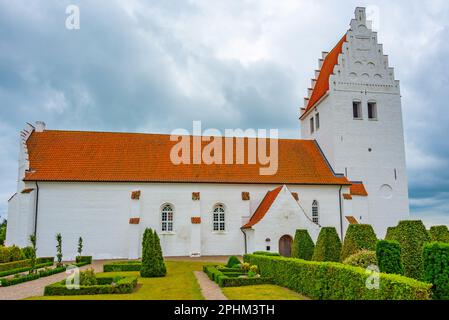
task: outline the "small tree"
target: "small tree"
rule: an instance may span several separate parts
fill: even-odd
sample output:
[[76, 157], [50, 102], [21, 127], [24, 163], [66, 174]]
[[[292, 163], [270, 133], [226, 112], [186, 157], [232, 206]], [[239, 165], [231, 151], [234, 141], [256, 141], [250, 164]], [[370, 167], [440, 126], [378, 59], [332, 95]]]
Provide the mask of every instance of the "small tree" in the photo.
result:
[[430, 241], [437, 242], [449, 243], [449, 230], [447, 226], [443, 225], [441, 226], [433, 226], [431, 227], [429, 232], [431, 239], [432, 240]]
[[31, 268], [29, 272], [31, 274], [35, 273], [36, 259], [36, 254], [37, 250], [36, 245], [36, 235], [33, 234], [29, 236], [29, 240], [30, 240], [32, 247], [31, 245], [32, 250], [30, 252], [30, 264]]
[[312, 259], [314, 261], [332, 261], [336, 262], [340, 261], [341, 245], [341, 241], [339, 237], [335, 228], [333, 227], [323, 227], [320, 232], [314, 252]]
[[141, 270], [140, 272], [142, 277], [152, 277], [153, 275], [153, 271], [154, 263], [153, 259], [154, 255], [153, 251], [153, 233], [151, 229], [147, 228], [146, 228], [144, 232], [143, 238], [142, 241], [142, 265]]
[[162, 249], [160, 244], [160, 240], [158, 235], [156, 231], [154, 231], [154, 236], [153, 234], [154, 240], [154, 250], [156, 266], [155, 275], [157, 277], [163, 277], [165, 276], [167, 272], [163, 257]]
[[305, 260], [311, 260], [312, 258], [315, 246], [314, 243], [307, 230], [296, 230], [292, 248], [292, 256], [293, 258], [297, 258]]
[[365, 224], [351, 224], [348, 228], [345, 236], [342, 248], [341, 257], [341, 261], [343, 261], [350, 256], [355, 254], [362, 250], [374, 251], [376, 247], [377, 238], [375, 233], [371, 225]]
[[77, 248], [78, 256], [80, 257], [82, 256], [83, 242], [83, 241], [82, 237], [79, 237], [78, 244], [78, 250]]
[[434, 242], [425, 245], [423, 249], [424, 280], [425, 281], [433, 284], [433, 298], [437, 300], [449, 300], [449, 244], [438, 242]]
[[382, 273], [396, 274], [403, 275], [404, 271], [403, 265], [401, 261], [401, 248], [399, 242], [395, 241], [383, 240], [379, 240], [376, 245], [376, 254], [379, 268]]
[[62, 264], [62, 256], [63, 258], [62, 249], [62, 237], [61, 233], [59, 233], [56, 235], [57, 247], [56, 245], [57, 252], [56, 257], [57, 255], [57, 266], [61, 266]]

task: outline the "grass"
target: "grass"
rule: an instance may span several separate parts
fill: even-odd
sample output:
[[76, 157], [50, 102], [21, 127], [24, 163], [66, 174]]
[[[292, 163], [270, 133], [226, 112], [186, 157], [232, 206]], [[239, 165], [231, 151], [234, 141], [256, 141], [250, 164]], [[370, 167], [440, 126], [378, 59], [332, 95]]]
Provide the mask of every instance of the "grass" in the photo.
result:
[[[138, 278], [138, 290], [131, 294], [96, 295], [76, 296], [41, 296], [29, 298], [35, 300], [200, 300], [204, 299], [199, 286], [195, 277], [193, 271], [202, 270], [203, 262], [166, 261], [167, 271], [167, 276], [162, 278]], [[118, 275], [125, 276], [140, 276], [138, 272], [109, 272], [107, 273], [98, 273], [97, 277], [106, 276], [114, 276]]]
[[253, 286], [231, 287], [222, 288], [224, 295], [230, 300], [309, 300], [309, 299], [301, 295], [286, 288], [274, 285], [257, 285]]

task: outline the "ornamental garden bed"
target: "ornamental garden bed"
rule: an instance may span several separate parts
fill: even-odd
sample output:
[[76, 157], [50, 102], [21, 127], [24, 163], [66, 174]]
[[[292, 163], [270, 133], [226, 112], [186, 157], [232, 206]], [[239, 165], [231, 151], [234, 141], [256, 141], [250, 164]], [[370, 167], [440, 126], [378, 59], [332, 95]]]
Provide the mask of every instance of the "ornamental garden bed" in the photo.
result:
[[119, 276], [115, 277], [96, 277], [93, 282], [89, 279], [90, 284], [82, 284], [77, 288], [69, 288], [66, 284], [66, 280], [65, 280], [46, 286], [44, 290], [44, 295], [47, 296], [91, 295], [106, 294], [128, 294], [133, 292], [137, 286], [137, 277], [122, 277]]
[[[36, 265], [34, 273], [29, 273], [31, 267], [24, 268], [20, 269], [13, 269], [9, 272], [16, 272], [13, 274], [11, 274], [7, 277], [0, 278], [0, 287], [4, 287], [11, 286], [49, 276], [60, 273], [65, 272], [70, 265], [57, 266], [52, 269], [53, 264], [53, 258], [42, 258], [45, 259], [51, 259], [52, 261], [41, 264]], [[90, 264], [89, 261], [82, 261], [74, 265], [77, 267], [81, 267]]]
[[118, 262], [113, 262], [108, 264], [104, 264], [103, 267], [103, 272], [117, 272], [136, 271], [140, 271], [142, 265], [141, 261], [116, 261]]
[[[0, 278], [25, 272], [31, 270], [31, 260], [22, 260], [18, 261], [0, 264]], [[36, 259], [36, 269], [48, 267], [54, 264], [54, 257], [48, 257], [46, 258], [40, 258]]]
[[267, 284], [272, 283], [271, 278], [258, 275], [255, 275], [251, 277], [241, 268], [233, 267], [231, 268], [222, 266], [212, 265], [204, 265], [203, 270], [208, 276], [211, 280], [215, 282], [221, 287], [233, 287], [254, 285]]

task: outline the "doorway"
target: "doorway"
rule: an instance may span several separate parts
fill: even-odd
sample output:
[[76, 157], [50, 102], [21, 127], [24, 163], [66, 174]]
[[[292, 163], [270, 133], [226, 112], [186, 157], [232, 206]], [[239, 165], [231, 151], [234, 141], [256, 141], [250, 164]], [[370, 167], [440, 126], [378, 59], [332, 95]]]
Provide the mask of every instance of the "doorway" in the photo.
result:
[[290, 235], [285, 235], [281, 237], [279, 241], [279, 252], [281, 256], [287, 257], [291, 257], [291, 250], [293, 239]]

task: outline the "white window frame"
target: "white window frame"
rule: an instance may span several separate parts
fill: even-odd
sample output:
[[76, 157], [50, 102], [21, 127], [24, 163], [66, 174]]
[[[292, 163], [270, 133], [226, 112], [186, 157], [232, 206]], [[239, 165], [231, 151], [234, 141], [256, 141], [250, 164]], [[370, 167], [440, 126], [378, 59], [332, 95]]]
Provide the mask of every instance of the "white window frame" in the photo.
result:
[[161, 208], [161, 228], [162, 232], [168, 232], [166, 233], [174, 232], [174, 208], [172, 204], [168, 203], [165, 203]]
[[212, 230], [215, 232], [225, 232], [226, 230], [226, 209], [224, 205], [222, 204], [217, 204], [213, 206], [212, 217]]
[[314, 223], [318, 225], [319, 223], [319, 202], [317, 200], [313, 200], [312, 205], [312, 220]]
[[[370, 101], [367, 103], [367, 107], [368, 119], [371, 120], [378, 120], [378, 112], [377, 103], [374, 101]], [[372, 113], [373, 113], [373, 117], [370, 117], [370, 105], [374, 107], [373, 108]]]
[[[352, 109], [353, 119], [356, 120], [362, 120], [363, 118], [362, 109], [362, 105], [361, 101], [357, 100], [354, 100], [352, 104]], [[357, 103], [357, 110], [358, 116], [357, 118], [354, 114], [354, 108]]]

